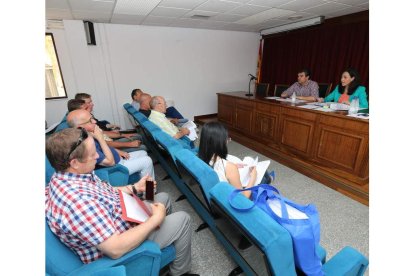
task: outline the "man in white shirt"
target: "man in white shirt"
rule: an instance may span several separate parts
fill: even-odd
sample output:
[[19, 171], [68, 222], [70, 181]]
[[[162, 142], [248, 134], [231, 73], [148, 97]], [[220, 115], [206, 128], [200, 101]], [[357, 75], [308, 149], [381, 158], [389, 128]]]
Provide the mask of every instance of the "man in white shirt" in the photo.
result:
[[152, 122], [162, 129], [162, 130], [176, 139], [179, 139], [186, 135], [190, 133], [189, 129], [183, 127], [179, 128], [172, 123], [167, 119], [165, 114], [166, 112], [166, 102], [164, 98], [160, 96], [153, 96], [150, 102], [151, 113], [148, 119]]

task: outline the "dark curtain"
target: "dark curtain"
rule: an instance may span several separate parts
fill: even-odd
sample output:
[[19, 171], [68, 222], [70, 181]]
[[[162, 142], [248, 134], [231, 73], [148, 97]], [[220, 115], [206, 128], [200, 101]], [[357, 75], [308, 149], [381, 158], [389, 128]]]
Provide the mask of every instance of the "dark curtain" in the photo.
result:
[[264, 37], [263, 57], [261, 71], [262, 77], [261, 82], [270, 83], [269, 91], [274, 88], [274, 84], [293, 84], [297, 79], [297, 73], [301, 68], [308, 67], [311, 71], [311, 79], [320, 83], [333, 83], [332, 90], [340, 81], [341, 75], [344, 69], [348, 67], [353, 67], [360, 73], [362, 85], [366, 86], [368, 91], [369, 81], [369, 30], [368, 13], [365, 20], [359, 20], [348, 22], [345, 20], [337, 20], [332, 23], [327, 21], [320, 25], [276, 35]]

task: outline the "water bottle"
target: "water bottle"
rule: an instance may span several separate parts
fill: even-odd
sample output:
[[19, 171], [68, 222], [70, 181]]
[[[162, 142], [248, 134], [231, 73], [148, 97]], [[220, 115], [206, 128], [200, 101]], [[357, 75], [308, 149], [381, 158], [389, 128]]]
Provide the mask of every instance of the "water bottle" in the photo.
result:
[[348, 113], [349, 114], [356, 114], [358, 112], [359, 106], [359, 99], [357, 98], [353, 98], [355, 99], [352, 99]]
[[296, 100], [296, 95], [295, 91], [294, 91], [291, 97], [292, 102], [295, 102]]

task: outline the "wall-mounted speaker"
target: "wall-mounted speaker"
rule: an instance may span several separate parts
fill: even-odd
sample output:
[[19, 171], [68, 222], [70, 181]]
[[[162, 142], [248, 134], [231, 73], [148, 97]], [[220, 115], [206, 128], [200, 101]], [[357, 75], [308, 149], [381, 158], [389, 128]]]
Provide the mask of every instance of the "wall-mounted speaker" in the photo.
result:
[[93, 23], [89, 21], [84, 21], [84, 25], [86, 37], [87, 43], [89, 45], [96, 45], [95, 35]]

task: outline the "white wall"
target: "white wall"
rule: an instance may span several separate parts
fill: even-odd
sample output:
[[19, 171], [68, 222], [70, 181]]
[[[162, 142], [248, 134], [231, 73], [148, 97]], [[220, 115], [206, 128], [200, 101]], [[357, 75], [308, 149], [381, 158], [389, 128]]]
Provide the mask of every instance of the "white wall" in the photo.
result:
[[[174, 101], [176, 107], [185, 117], [192, 118], [196, 115], [217, 113], [217, 92], [243, 90], [248, 90], [249, 73], [255, 74], [260, 35], [254, 33], [178, 28], [108, 24], [94, 24], [97, 41], [97, 46], [87, 46], [82, 21], [64, 21], [64, 30], [57, 31], [60, 38], [55, 37], [56, 44], [62, 43], [66, 44], [58, 50], [69, 98], [78, 92], [85, 92], [91, 94], [95, 103], [95, 114], [97, 118], [107, 119], [124, 127], [131, 126], [122, 106], [126, 102], [130, 102], [130, 93], [133, 88], [139, 88], [153, 95], [161, 95]], [[65, 113], [67, 99], [46, 102], [46, 118], [49, 124], [60, 120]]]

